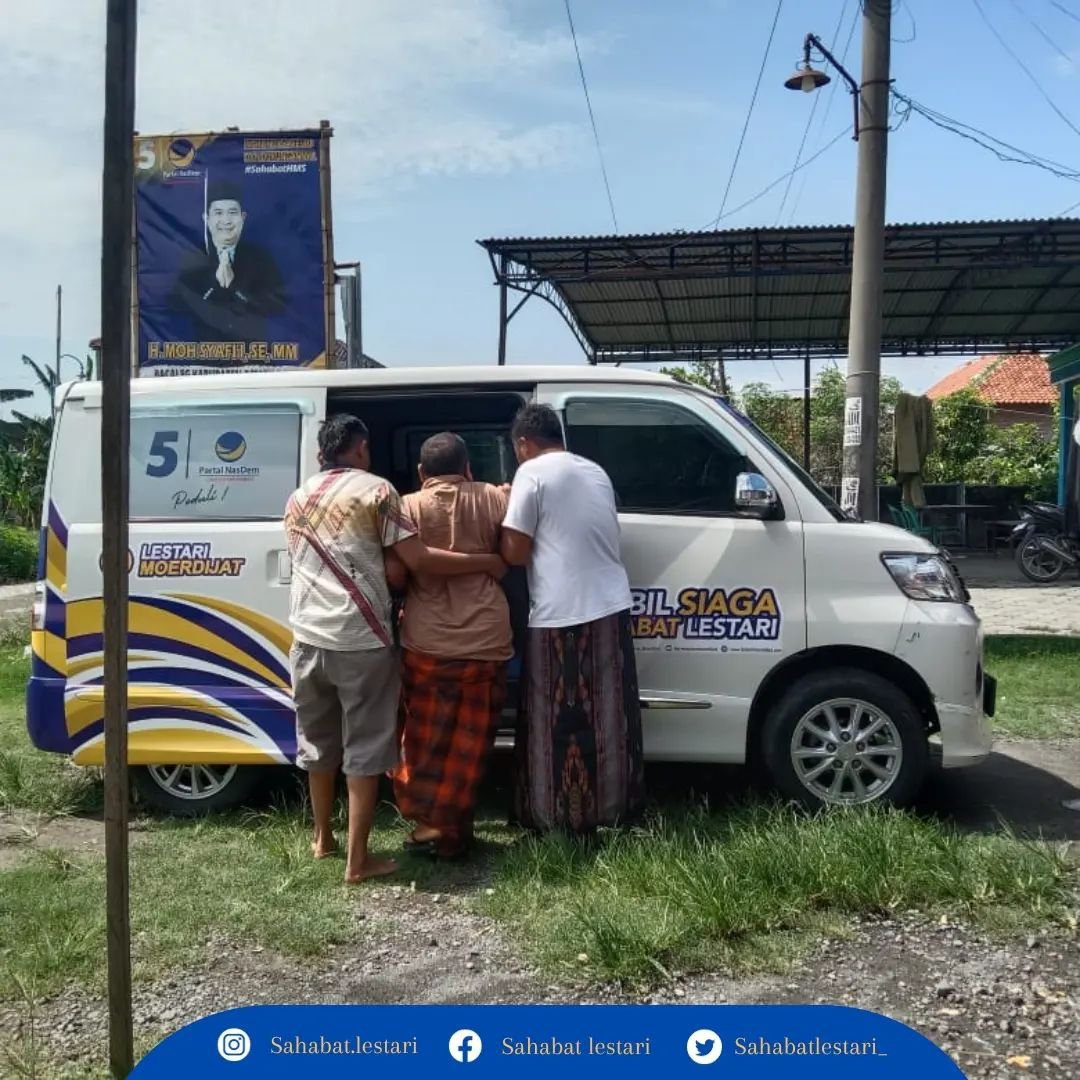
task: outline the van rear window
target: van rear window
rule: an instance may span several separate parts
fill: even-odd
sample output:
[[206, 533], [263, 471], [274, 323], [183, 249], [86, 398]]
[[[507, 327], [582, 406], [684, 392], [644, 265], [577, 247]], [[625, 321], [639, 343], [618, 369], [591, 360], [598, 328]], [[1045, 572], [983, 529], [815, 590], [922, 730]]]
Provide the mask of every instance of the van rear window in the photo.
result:
[[287, 499], [298, 485], [301, 417], [298, 407], [287, 405], [259, 405], [232, 407], [219, 405], [163, 407], [134, 411], [131, 418], [130, 513], [132, 520], [252, 520], [281, 519]]

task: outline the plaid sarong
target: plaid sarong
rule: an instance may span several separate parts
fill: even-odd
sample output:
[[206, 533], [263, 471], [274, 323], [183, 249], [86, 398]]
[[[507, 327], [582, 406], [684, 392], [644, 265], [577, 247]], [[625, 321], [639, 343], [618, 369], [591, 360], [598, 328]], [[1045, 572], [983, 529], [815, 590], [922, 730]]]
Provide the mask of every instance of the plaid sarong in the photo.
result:
[[473, 814], [479, 786], [493, 745], [506, 694], [505, 663], [499, 661], [445, 660], [404, 650], [402, 707], [403, 719], [402, 759], [394, 774], [395, 795], [401, 815], [442, 833], [444, 847], [467, 842], [472, 838]]

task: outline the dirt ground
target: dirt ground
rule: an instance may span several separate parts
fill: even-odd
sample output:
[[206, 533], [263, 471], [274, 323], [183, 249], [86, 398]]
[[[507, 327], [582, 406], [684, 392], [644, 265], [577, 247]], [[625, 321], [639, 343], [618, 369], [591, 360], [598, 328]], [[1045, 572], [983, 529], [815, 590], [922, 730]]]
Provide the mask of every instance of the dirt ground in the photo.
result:
[[[842, 1003], [875, 1010], [914, 1026], [952, 1054], [969, 1077], [1063, 1079], [1080, 1075], [1080, 945], [1075, 934], [987, 934], [913, 913], [898, 913], [890, 920], [858, 920], [813, 940], [784, 972], [742, 978], [722, 973], [682, 977], [643, 1000], [611, 986], [557, 987], [541, 976], [497, 925], [470, 912], [470, 901], [488, 885], [489, 867], [482, 858], [461, 871], [450, 890], [440, 895], [402, 885], [356, 892], [357, 915], [372, 929], [360, 942], [319, 961], [297, 961], [220, 936], [208, 939], [185, 968], [155, 982], [135, 985], [136, 1028], [140, 1035], [153, 1041], [208, 1013], [248, 1003], [537, 1003], [647, 1001], [674, 1003]], [[1080, 797], [1080, 742], [1023, 742], [1006, 743], [980, 768], [935, 774], [923, 806], [972, 830], [996, 828], [1004, 821], [1021, 833], [1052, 838], [1080, 851], [1080, 813], [1063, 808], [1062, 801]], [[106, 1012], [102, 997], [71, 987], [40, 1006], [36, 1025], [57, 1064], [99, 1054], [105, 1038]], [[0, 859], [15, 860], [33, 848], [51, 846], [84, 854], [102, 851], [102, 825], [97, 820], [73, 819], [37, 826], [28, 820], [0, 822]], [[20, 1009], [0, 1005], [0, 1042], [9, 1040], [26, 1018]], [[713, 781], [729, 788], [741, 783], [741, 769]], [[698, 782], [682, 771], [670, 783]]]

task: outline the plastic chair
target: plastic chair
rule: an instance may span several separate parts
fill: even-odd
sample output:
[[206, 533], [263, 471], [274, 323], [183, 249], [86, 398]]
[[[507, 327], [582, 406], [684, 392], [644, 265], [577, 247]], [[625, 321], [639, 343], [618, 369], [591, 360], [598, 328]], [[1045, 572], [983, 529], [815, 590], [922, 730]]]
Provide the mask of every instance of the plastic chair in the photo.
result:
[[917, 536], [930, 539], [933, 543], [937, 543], [938, 530], [933, 526], [923, 524], [916, 509], [909, 504], [903, 503], [901, 509], [901, 513], [903, 520], [903, 527]]

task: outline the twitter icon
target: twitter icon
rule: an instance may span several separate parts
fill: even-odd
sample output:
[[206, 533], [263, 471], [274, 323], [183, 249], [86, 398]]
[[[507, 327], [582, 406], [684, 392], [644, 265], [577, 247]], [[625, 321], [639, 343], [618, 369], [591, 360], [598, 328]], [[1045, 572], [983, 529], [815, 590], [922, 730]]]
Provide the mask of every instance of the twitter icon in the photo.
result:
[[710, 1065], [716, 1062], [722, 1054], [722, 1041], [717, 1033], [709, 1029], [700, 1029], [695, 1031], [689, 1036], [686, 1047], [688, 1055], [693, 1062], [700, 1065]]

